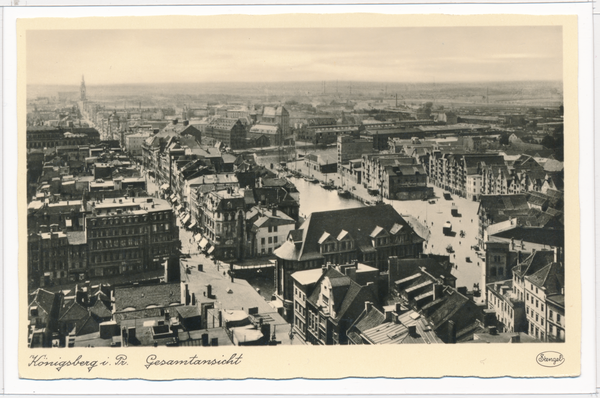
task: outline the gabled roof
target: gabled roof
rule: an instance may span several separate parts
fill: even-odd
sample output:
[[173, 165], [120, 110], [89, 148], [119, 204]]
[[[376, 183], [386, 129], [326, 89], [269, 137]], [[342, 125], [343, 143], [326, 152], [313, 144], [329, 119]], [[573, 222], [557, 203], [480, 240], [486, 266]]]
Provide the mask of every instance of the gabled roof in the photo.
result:
[[73, 299], [64, 299], [59, 312], [59, 321], [72, 321], [84, 319], [89, 315], [88, 311], [83, 306], [78, 303]]
[[524, 277], [530, 282], [536, 286], [545, 289], [546, 295], [563, 294], [564, 282], [564, 266], [559, 263], [552, 262], [531, 275]]
[[[312, 213], [300, 228], [303, 232], [302, 243], [297, 261], [307, 260], [311, 258], [321, 258], [319, 242], [323, 235], [327, 233], [334, 237], [339, 235], [343, 230], [348, 232], [352, 237], [360, 250], [373, 250], [370, 234], [378, 227], [388, 231], [396, 224], [403, 226], [403, 231], [412, 235], [414, 241], [423, 241], [391, 205], [382, 205], [357, 208]], [[275, 254], [280, 255], [276, 249]]]
[[364, 301], [378, 302], [371, 287], [365, 286], [361, 286], [334, 268], [331, 268], [320, 277], [311, 293], [308, 297], [307, 300], [316, 306], [321, 292], [322, 281], [326, 278], [328, 278], [332, 286], [333, 291], [336, 316], [332, 321], [339, 322], [343, 320], [351, 324], [360, 314], [364, 309]]
[[513, 272], [522, 277], [536, 273], [538, 271], [554, 261], [554, 252], [550, 250], [542, 250], [534, 252], [519, 265], [513, 268]]
[[[99, 318], [107, 318], [112, 316], [111, 312], [106, 306], [101, 299], [100, 300], [96, 300], [95, 304], [91, 307], [89, 309], [91, 314], [95, 315]], [[104, 295], [105, 294], [100, 291], [98, 292], [103, 294]]]
[[385, 315], [375, 307], [371, 306], [369, 310], [364, 310], [358, 319], [354, 326], [358, 331], [362, 333], [369, 329], [376, 327], [382, 324], [385, 320]]
[[39, 287], [34, 293], [33, 299], [29, 306], [36, 304], [41, 308], [48, 314], [50, 315], [53, 309], [55, 297], [55, 293], [50, 292]]

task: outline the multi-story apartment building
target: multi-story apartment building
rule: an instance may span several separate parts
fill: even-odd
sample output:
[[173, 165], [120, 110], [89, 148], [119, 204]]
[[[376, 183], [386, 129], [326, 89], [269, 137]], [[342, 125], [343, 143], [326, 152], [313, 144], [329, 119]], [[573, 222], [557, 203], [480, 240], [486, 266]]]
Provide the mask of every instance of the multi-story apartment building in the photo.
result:
[[345, 164], [351, 160], [361, 159], [363, 155], [372, 152], [372, 142], [364, 139], [360, 139], [350, 135], [339, 135], [337, 138], [337, 156], [338, 170], [342, 164]]
[[416, 163], [416, 159], [400, 154], [391, 153], [393, 154], [366, 154], [362, 155], [362, 167], [363, 173], [362, 180], [365, 187], [372, 189], [380, 189], [384, 179], [385, 168], [389, 166], [393, 166], [412, 165]]
[[229, 118], [221, 117], [215, 119], [206, 127], [205, 136], [217, 142], [219, 142], [232, 149], [243, 149], [245, 144], [246, 132], [246, 128], [238, 118]]
[[295, 220], [283, 212], [274, 207], [271, 209], [262, 208], [257, 206], [251, 209], [246, 216], [247, 222], [251, 223], [248, 239], [252, 242], [247, 253], [250, 256], [258, 256], [271, 255], [273, 251], [283, 244], [290, 231], [295, 230]]
[[[373, 303], [378, 303], [376, 282], [378, 275], [378, 269], [354, 263], [335, 267], [328, 265], [322, 268], [322, 274], [312, 289], [308, 289], [305, 301], [306, 305], [305, 317], [306, 325], [299, 324], [295, 329], [301, 339], [316, 345], [334, 345], [347, 343], [347, 330], [364, 309], [366, 302]], [[367, 274], [362, 283], [357, 283], [357, 275], [366, 268]], [[294, 296], [294, 302], [302, 303], [304, 295], [302, 291], [302, 297]], [[298, 310], [294, 310], [294, 315], [304, 312], [299, 303]]]
[[179, 232], [173, 210], [165, 200], [149, 198], [120, 198], [101, 202], [87, 202], [87, 208], [90, 213], [86, 217], [86, 233], [89, 252], [88, 275], [93, 276], [117, 275], [140, 272], [160, 268], [163, 260], [175, 253], [179, 243]]
[[31, 215], [28, 242], [28, 274], [30, 287], [48, 286], [98, 277], [134, 273], [160, 268], [162, 260], [175, 253], [179, 245], [179, 234], [174, 213], [166, 201], [152, 198], [117, 198], [101, 201], [89, 201], [83, 205], [79, 200], [78, 206], [80, 211], [56, 212], [51, 216], [43, 213], [44, 209], [51, 209], [42, 206], [40, 220], [36, 219], [35, 214]]
[[519, 301], [524, 302], [527, 325], [526, 331], [534, 338], [545, 341], [565, 341], [564, 275], [564, 267], [559, 249], [534, 251], [530, 256], [513, 268], [513, 291]]
[[260, 121], [263, 124], [269, 124], [276, 125], [279, 127], [282, 138], [285, 139], [290, 135], [290, 125], [289, 121], [290, 115], [286, 108], [282, 106], [276, 107], [265, 107], [261, 116]]
[[142, 156], [142, 146], [145, 140], [151, 136], [151, 132], [141, 132], [139, 133], [133, 134], [125, 136], [125, 146], [127, 150], [131, 155], [136, 156]]
[[497, 320], [496, 327], [499, 332], [527, 332], [527, 321], [525, 311], [525, 303], [519, 299], [513, 288], [513, 279], [491, 283], [487, 284], [487, 308], [494, 311]]
[[[445, 152], [434, 152], [429, 158], [429, 178], [430, 182], [437, 186], [460, 196], [475, 200], [482, 193], [486, 183], [482, 178], [482, 169], [490, 166], [507, 168], [501, 155], [483, 154], [471, 154], [460, 151], [447, 151]], [[478, 187], [482, 190], [477, 191]], [[487, 181], [490, 186], [491, 182]]]
[[83, 145], [89, 145], [100, 141], [100, 136], [98, 130], [87, 128], [71, 128], [67, 129], [59, 127], [43, 126], [28, 126], [26, 136], [26, 145], [28, 149], [37, 148], [41, 149], [46, 148], [52, 148], [60, 146]]
[[215, 257], [225, 261], [239, 259], [243, 258], [247, 242], [246, 225], [246, 219], [244, 191], [230, 188], [224, 190], [212, 191], [205, 194], [198, 199], [198, 211], [199, 223], [202, 235], [206, 238], [212, 247], [215, 247], [211, 251]]
[[524, 276], [524, 285], [526, 301], [526, 314], [529, 327], [528, 331], [529, 335], [543, 341], [565, 341], [565, 319], [564, 296], [564, 264], [553, 261], [536, 272], [530, 275]]

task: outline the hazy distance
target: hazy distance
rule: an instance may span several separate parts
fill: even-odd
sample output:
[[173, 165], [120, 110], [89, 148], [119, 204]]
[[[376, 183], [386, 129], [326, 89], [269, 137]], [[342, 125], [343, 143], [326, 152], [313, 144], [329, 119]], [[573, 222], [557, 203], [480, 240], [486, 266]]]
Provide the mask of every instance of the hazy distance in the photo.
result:
[[85, 74], [87, 87], [117, 84], [246, 82], [387, 82], [420, 83], [510, 81], [562, 81], [562, 27], [550, 26], [523, 27], [504, 27], [353, 28], [285, 29], [79, 30], [27, 31], [27, 84], [32, 85], [78, 85], [81, 75]]

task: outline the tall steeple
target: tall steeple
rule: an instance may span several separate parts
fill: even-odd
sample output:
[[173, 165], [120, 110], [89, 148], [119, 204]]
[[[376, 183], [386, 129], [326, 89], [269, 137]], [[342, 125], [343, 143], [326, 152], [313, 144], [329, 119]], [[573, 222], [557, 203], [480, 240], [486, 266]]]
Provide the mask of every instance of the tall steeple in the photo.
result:
[[82, 75], [82, 80], [80, 86], [80, 99], [81, 101], [85, 101], [87, 100], [86, 95], [86, 88], [85, 84], [84, 75]]

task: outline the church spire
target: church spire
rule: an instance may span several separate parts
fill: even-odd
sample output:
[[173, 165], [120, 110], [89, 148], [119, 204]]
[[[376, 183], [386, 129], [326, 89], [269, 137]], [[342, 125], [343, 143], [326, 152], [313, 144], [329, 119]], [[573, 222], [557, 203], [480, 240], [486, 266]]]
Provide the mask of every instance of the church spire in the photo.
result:
[[85, 84], [84, 75], [82, 75], [82, 78], [80, 88], [80, 99], [81, 101], [85, 101], [87, 100], [86, 95], [86, 88]]

